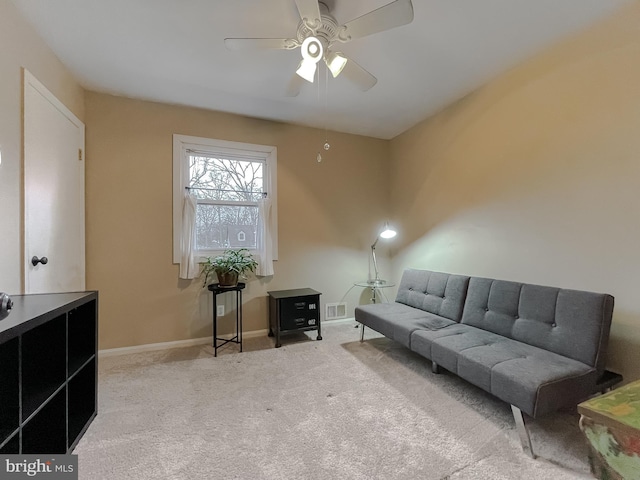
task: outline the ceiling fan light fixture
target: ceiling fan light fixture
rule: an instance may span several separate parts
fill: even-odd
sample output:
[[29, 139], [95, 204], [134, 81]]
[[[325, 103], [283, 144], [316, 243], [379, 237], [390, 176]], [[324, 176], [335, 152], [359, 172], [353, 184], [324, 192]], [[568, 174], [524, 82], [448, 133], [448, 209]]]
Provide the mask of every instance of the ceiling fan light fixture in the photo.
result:
[[328, 7], [334, 8], [335, 0], [286, 0], [295, 3], [300, 19], [295, 36], [291, 38], [225, 38], [225, 45], [229, 50], [252, 49], [272, 49], [291, 50], [300, 48], [303, 61], [299, 65], [297, 72], [287, 91], [287, 96], [296, 96], [300, 90], [300, 77], [313, 84], [318, 62], [323, 59], [334, 78], [341, 75], [365, 93], [377, 83], [377, 79], [369, 72], [352, 59], [339, 52], [330, 52], [330, 48], [335, 45], [371, 35], [405, 25], [413, 21], [414, 15], [412, 0], [387, 0], [389, 3], [343, 24], [338, 23]]
[[316, 64], [323, 56], [324, 52], [324, 48], [320, 40], [313, 36], [308, 36], [303, 42], [301, 46], [302, 59], [312, 61]]
[[315, 75], [316, 69], [316, 64], [313, 60], [303, 59], [300, 64], [296, 72], [297, 76], [298, 75], [308, 82], [313, 83]]
[[325, 61], [334, 78], [338, 76], [341, 72], [347, 63], [348, 59], [342, 55], [341, 52], [328, 52], [325, 58]]
[[311, 83], [313, 83], [317, 66], [317, 64], [324, 54], [324, 48], [319, 39], [313, 36], [308, 36], [303, 42], [301, 46], [301, 52], [303, 59], [296, 72], [299, 76]]

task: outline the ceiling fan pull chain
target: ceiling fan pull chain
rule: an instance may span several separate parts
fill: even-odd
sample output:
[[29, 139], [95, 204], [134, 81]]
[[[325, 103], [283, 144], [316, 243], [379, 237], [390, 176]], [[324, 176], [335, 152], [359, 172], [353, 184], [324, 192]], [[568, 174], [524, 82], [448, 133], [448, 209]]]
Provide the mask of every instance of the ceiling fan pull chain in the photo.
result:
[[[321, 105], [320, 94], [320, 75], [318, 71], [318, 76], [317, 89], [316, 87], [317, 93], [317, 101], [319, 107]], [[321, 151], [319, 150], [317, 153], [316, 159], [318, 163], [321, 163], [322, 159]]]
[[328, 137], [327, 128], [327, 123], [328, 101], [328, 79], [329, 81], [328, 72], [329, 72], [328, 68], [325, 68], [325, 90], [324, 121], [325, 137], [324, 150], [328, 151], [330, 149], [330, 145], [327, 138]]

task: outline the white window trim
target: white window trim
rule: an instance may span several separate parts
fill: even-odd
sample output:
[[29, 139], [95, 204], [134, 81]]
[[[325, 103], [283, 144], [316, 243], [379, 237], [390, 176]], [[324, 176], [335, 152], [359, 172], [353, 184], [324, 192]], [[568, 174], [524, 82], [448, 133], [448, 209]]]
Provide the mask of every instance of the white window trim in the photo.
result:
[[[277, 260], [278, 256], [277, 213], [277, 147], [264, 145], [228, 141], [177, 134], [173, 134], [173, 263], [180, 263], [180, 248], [182, 225], [182, 213], [185, 189], [188, 185], [189, 175], [189, 164], [187, 160], [187, 150], [212, 149], [219, 151], [226, 151], [230, 154], [238, 155], [237, 151], [246, 152], [254, 152], [256, 156], [265, 160], [267, 165], [264, 182], [266, 186], [268, 197], [272, 200], [271, 215], [271, 227], [273, 251], [273, 259]], [[204, 256], [198, 260], [204, 260]]]

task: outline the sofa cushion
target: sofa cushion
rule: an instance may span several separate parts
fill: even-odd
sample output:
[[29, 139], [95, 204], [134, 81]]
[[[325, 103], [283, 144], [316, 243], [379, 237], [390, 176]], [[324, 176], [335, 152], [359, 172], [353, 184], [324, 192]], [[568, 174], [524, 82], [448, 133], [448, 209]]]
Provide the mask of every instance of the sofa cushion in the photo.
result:
[[410, 341], [411, 333], [416, 329], [423, 329], [436, 330], [456, 322], [395, 302], [393, 303], [370, 304], [357, 307], [355, 315], [358, 322], [379, 332], [389, 338], [401, 343], [410, 349]]
[[394, 325], [398, 323], [405, 322], [416, 318], [420, 318], [424, 316], [426, 312], [398, 303], [380, 303], [376, 304], [367, 304], [356, 307], [355, 312], [355, 316], [356, 320], [364, 325], [373, 329], [391, 339], [394, 339]]
[[[468, 331], [470, 327], [456, 323], [441, 329], [435, 330], [421, 329], [417, 329], [412, 332], [410, 342], [410, 349], [428, 359], [433, 360], [432, 353], [432, 346], [435, 339], [459, 334]], [[455, 358], [447, 359], [440, 358], [437, 363], [450, 370], [454, 371], [456, 363]]]
[[453, 325], [458, 325], [457, 322], [425, 312], [423, 316], [399, 322], [394, 325], [394, 335], [393, 339], [406, 347], [411, 349], [411, 337], [413, 332], [417, 330], [437, 331], [446, 327]]
[[604, 370], [606, 358], [604, 354], [608, 340], [613, 308], [613, 299], [610, 295], [474, 277], [470, 281], [461, 323], [472, 326], [550, 351], [594, 367], [600, 375]]
[[469, 277], [465, 276], [423, 270], [407, 269], [403, 273], [396, 298], [397, 302], [458, 322], [462, 315], [463, 306], [465, 301]]
[[503, 400], [518, 407], [525, 412], [534, 417], [556, 409], [560, 406], [574, 404], [588, 395], [590, 387], [583, 386], [595, 383], [595, 369], [580, 362], [489, 332], [461, 324], [441, 330], [437, 333], [417, 330], [412, 333], [412, 350], [422, 354], [427, 347], [432, 361]]
[[[491, 388], [490, 392], [499, 398], [513, 405], [517, 405], [522, 411], [535, 418], [563, 407], [574, 406], [592, 394], [598, 378], [596, 370], [592, 367], [559, 355], [531, 347], [535, 352], [498, 363], [491, 370]], [[463, 371], [467, 367], [461, 366]], [[462, 378], [468, 379], [468, 375]]]

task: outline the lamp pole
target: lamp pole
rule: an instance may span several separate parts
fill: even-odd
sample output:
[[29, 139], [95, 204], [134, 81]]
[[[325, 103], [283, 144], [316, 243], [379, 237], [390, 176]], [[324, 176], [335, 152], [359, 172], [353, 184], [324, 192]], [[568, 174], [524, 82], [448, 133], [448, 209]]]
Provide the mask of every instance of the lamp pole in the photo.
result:
[[379, 274], [378, 270], [376, 257], [375, 252], [375, 248], [380, 238], [380, 236], [378, 236], [375, 241], [371, 246], [371, 252], [373, 261], [375, 276], [373, 284], [374, 283], [375, 284], [379, 283]]

